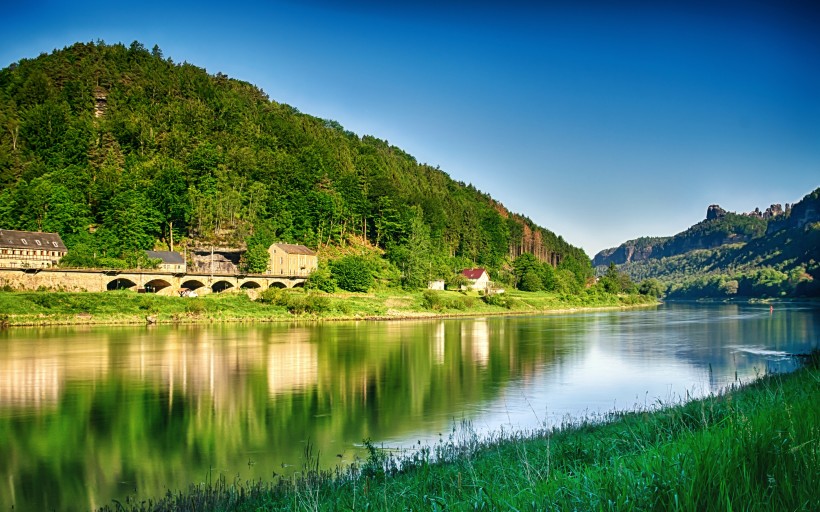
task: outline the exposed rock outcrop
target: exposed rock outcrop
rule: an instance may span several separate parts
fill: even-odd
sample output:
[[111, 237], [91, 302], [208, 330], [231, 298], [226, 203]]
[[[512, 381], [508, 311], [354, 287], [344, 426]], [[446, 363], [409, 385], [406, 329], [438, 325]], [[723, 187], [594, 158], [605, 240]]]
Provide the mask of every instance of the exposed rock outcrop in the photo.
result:
[[787, 202], [785, 210], [784, 210], [780, 203], [771, 205], [765, 211], [761, 212], [759, 208], [755, 208], [753, 212], [746, 213], [743, 215], [750, 216], [760, 218], [767, 220], [784, 215], [788, 215], [791, 207]]
[[707, 211], [706, 220], [710, 220], [720, 218], [726, 215], [727, 211], [722, 208], [716, 204], [708, 206]]
[[772, 234], [784, 229], [802, 229], [808, 224], [820, 222], [820, 187], [807, 195], [800, 201], [792, 205], [786, 204], [786, 210], [784, 214], [769, 222], [767, 229], [767, 234]]

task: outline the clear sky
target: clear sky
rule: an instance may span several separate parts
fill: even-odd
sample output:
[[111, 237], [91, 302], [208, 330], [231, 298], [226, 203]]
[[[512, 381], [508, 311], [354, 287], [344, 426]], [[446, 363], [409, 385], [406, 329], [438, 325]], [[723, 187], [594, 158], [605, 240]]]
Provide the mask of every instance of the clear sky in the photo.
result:
[[428, 164], [439, 167], [455, 179], [471, 184], [593, 254], [637, 236], [673, 235], [704, 218], [708, 204], [717, 203], [731, 211], [748, 211], [774, 203], [793, 202], [820, 185], [820, 3], [814, 0], [678, 2], [622, 1], [541, 2], [540, 8], [521, 1], [392, 2], [323, 0], [248, 2], [65, 2], [35, 1], [4, 2], [0, 19], [0, 67], [81, 41], [142, 42], [148, 49], [157, 44], [166, 56], [256, 84], [273, 99], [318, 117], [336, 120], [349, 130], [385, 139]]

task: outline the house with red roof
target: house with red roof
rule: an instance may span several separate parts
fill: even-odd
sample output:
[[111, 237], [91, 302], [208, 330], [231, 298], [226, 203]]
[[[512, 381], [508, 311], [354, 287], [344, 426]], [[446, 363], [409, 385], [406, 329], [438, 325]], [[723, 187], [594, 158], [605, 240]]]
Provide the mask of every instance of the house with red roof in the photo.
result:
[[487, 290], [490, 285], [490, 280], [488, 272], [483, 268], [478, 268], [464, 269], [461, 273], [469, 282], [468, 288], [474, 290]]

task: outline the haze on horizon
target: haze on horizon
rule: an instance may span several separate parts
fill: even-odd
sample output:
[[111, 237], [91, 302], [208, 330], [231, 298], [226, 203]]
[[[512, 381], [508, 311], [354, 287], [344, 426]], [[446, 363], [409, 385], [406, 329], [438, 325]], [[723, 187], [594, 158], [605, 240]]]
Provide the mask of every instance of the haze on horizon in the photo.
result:
[[552, 2], [537, 8], [522, 2], [400, 2], [390, 6], [359, 0], [341, 6], [323, 0], [236, 3], [186, 2], [169, 5], [152, 0], [136, 5], [90, 1], [6, 5], [0, 24], [0, 67], [82, 41], [157, 44], [166, 56], [258, 85], [276, 100], [315, 116], [335, 120], [352, 132], [384, 139], [460, 181], [471, 184], [586, 250], [589, 255], [640, 236], [672, 235], [705, 218], [707, 205], [715, 203], [730, 211], [748, 211], [775, 203], [794, 203], [820, 184], [820, 5], [810, 2], [696, 2], [664, 3], [633, 1], [613, 7], [604, 2]]

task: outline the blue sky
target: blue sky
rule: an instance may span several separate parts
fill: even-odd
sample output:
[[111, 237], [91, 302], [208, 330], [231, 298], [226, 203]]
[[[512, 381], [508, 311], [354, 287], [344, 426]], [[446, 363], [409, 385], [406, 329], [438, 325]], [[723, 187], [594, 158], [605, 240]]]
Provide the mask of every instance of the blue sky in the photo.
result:
[[81, 41], [142, 42], [148, 49], [157, 43], [166, 56], [256, 84], [273, 98], [314, 116], [336, 120], [349, 130], [382, 138], [461, 181], [470, 183], [594, 255], [598, 251], [638, 236], [674, 234], [703, 219], [708, 205], [716, 202], [728, 210], [747, 211], [774, 203], [793, 202], [820, 185], [820, 4], [812, 0], [773, 2], [618, 2], [617, 9], [605, 1], [549, 2], [535, 8], [522, 1], [431, 2], [305, 1], [168, 3], [149, 1], [135, 3], [26, 1], [4, 6], [0, 24], [0, 67]]

